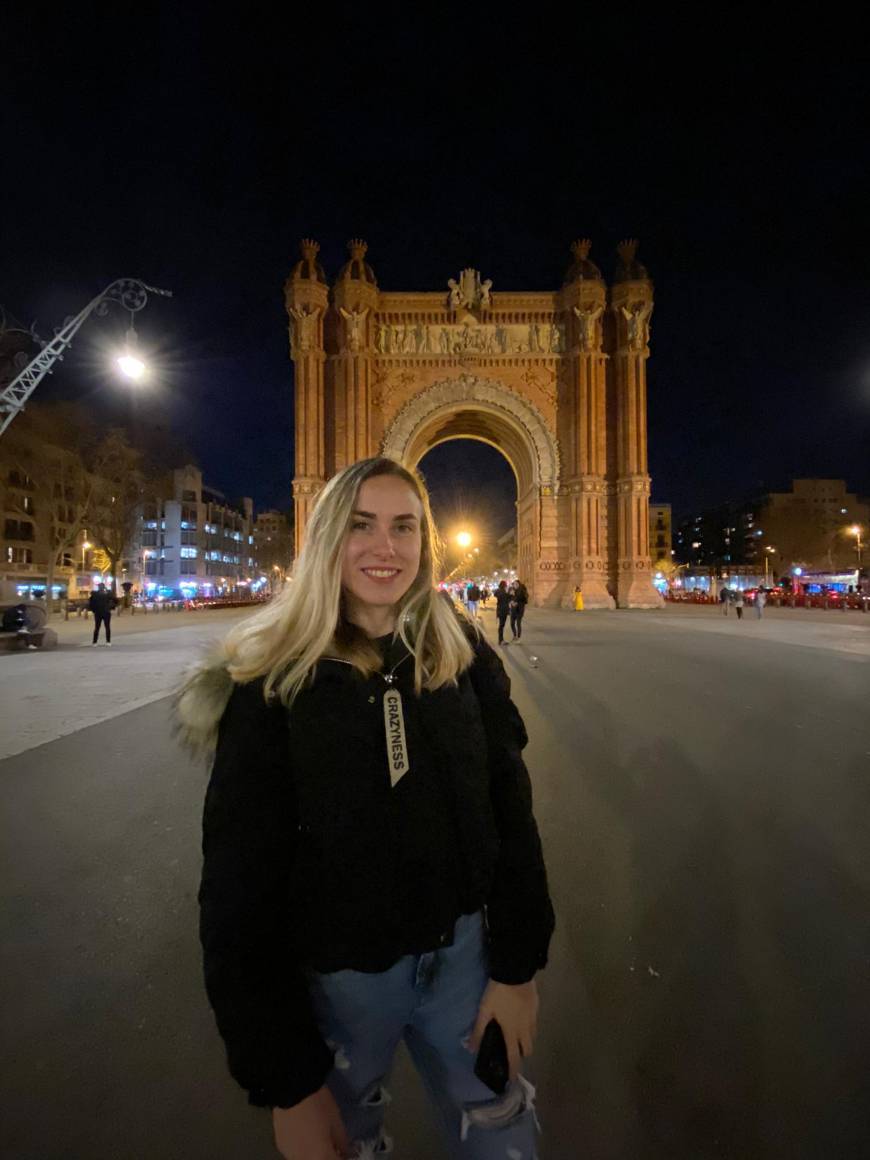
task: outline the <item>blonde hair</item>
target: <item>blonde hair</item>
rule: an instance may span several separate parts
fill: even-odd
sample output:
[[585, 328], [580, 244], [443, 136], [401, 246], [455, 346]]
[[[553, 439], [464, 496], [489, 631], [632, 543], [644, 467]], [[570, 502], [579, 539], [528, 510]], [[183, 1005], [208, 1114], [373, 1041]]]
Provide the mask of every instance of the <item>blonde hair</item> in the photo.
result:
[[288, 707], [312, 676], [317, 662], [329, 654], [348, 661], [366, 677], [382, 667], [382, 656], [366, 634], [344, 616], [341, 579], [344, 548], [359, 490], [364, 481], [377, 476], [392, 475], [407, 483], [421, 502], [421, 554], [418, 574], [398, 605], [395, 634], [414, 656], [414, 682], [417, 693], [456, 683], [458, 675], [472, 663], [474, 653], [463, 621], [434, 588], [441, 559], [441, 547], [424, 482], [418, 473], [387, 457], [373, 457], [356, 462], [336, 474], [321, 491], [311, 515], [292, 581], [261, 611], [232, 629], [224, 644], [227, 668], [234, 681], [244, 683], [265, 675], [264, 695], [275, 692]]

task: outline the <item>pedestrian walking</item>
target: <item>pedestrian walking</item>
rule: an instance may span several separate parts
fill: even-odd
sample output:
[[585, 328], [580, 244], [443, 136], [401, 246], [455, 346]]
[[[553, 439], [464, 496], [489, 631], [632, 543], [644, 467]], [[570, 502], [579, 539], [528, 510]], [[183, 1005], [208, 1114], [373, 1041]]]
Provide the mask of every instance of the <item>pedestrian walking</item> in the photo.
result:
[[513, 640], [520, 640], [522, 633], [522, 623], [528, 598], [528, 593], [525, 585], [518, 579], [511, 585], [510, 622]]
[[494, 594], [496, 602], [496, 615], [498, 630], [498, 641], [499, 645], [505, 645], [504, 634], [504, 629], [510, 613], [510, 608], [511, 596], [506, 581], [503, 580], [499, 582]]
[[584, 604], [581, 586], [575, 586], [574, 593], [574, 611], [584, 611]]
[[[530, 1054], [536, 1030], [536, 972], [545, 966], [554, 922], [522, 748], [527, 740], [502, 663], [474, 625], [447, 606], [434, 589], [436, 533], [420, 476], [388, 458], [353, 463], [331, 479], [318, 496], [292, 582], [256, 616], [233, 629], [218, 660], [204, 664], [182, 689], [175, 708], [181, 736], [200, 751], [216, 745], [203, 816], [203, 867], [199, 898], [206, 987], [226, 1049], [230, 1071], [253, 1105], [271, 1109], [277, 1151], [288, 1160], [318, 1160], [389, 1153], [393, 1145], [384, 1133], [385, 1087], [398, 1041], [402, 1038], [437, 1105], [450, 1157], [480, 1160], [535, 1154], [534, 1090], [521, 1074], [521, 1057]], [[507, 1053], [507, 1083], [499, 1081], [492, 1043]]]
[[478, 605], [481, 595], [480, 589], [476, 583], [472, 583], [467, 590], [467, 609], [470, 616], [474, 619], [478, 619]]
[[742, 620], [744, 607], [744, 596], [743, 591], [738, 589], [734, 595], [734, 604], [736, 613], [738, 620]]
[[117, 603], [114, 597], [104, 584], [100, 584], [95, 592], [89, 597], [88, 610], [92, 612], [94, 617], [94, 627], [92, 645], [97, 646], [101, 626], [104, 626], [106, 646], [111, 646], [111, 615]]
[[723, 614], [728, 615], [729, 606], [731, 599], [731, 594], [727, 586], [723, 586], [719, 595], [719, 599], [722, 606]]
[[759, 587], [756, 593], [755, 600], [755, 606], [757, 618], [759, 620], [763, 618], [763, 613], [767, 600], [766, 592], [763, 588]]

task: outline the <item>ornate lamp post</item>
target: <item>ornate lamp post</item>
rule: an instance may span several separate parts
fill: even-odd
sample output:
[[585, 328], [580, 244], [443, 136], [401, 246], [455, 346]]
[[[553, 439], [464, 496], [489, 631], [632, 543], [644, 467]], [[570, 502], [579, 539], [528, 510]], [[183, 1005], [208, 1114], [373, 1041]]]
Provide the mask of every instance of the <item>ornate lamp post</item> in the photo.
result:
[[92, 314], [105, 315], [111, 303], [117, 303], [130, 314], [130, 325], [127, 332], [125, 353], [116, 361], [120, 370], [131, 379], [137, 380], [142, 378], [146, 370], [145, 365], [138, 357], [136, 347], [137, 338], [133, 323], [133, 316], [146, 305], [149, 293], [171, 297], [171, 292], [153, 287], [138, 279], [124, 278], [115, 281], [94, 298], [75, 316], [67, 320], [64, 325], [20, 373], [0, 393], [0, 436], [4, 433], [14, 418], [23, 408], [44, 376], [52, 372], [55, 363], [63, 358], [77, 332]]

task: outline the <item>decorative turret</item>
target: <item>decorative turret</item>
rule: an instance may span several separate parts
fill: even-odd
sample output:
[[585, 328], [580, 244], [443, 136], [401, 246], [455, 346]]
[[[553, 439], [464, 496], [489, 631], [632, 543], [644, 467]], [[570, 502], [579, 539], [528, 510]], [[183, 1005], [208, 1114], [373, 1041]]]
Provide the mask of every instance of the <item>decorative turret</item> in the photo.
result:
[[311, 239], [301, 241], [301, 259], [294, 267], [284, 286], [285, 301], [289, 322], [291, 356], [294, 362], [295, 424], [295, 471], [293, 487], [295, 504], [296, 550], [298, 556], [309, 516], [317, 495], [326, 481], [326, 451], [323, 424], [324, 404], [324, 320], [327, 312], [329, 291], [324, 271], [318, 260], [319, 244]]
[[614, 278], [614, 284], [630, 281], [650, 281], [647, 270], [636, 258], [638, 243], [637, 239], [625, 239], [616, 247], [619, 259]]
[[592, 242], [588, 239], [582, 239], [572, 242], [571, 251], [574, 257], [574, 261], [567, 271], [562, 286], [567, 286], [579, 280], [602, 280], [602, 274], [598, 267], [588, 258]]
[[294, 281], [298, 280], [316, 282], [326, 284], [326, 278], [325, 273], [317, 257], [320, 247], [316, 241], [309, 239], [303, 239], [300, 244], [302, 258], [293, 268], [288, 280]]
[[606, 309], [606, 287], [600, 270], [590, 258], [591, 243], [589, 239], [578, 239], [571, 244], [573, 262], [566, 274], [559, 297], [559, 307], [564, 321], [569, 359], [564, 372], [565, 391], [574, 420], [568, 425], [564, 440], [568, 567], [562, 598], [563, 606], [573, 608], [576, 588], [582, 588], [586, 608], [613, 608], [614, 600], [607, 588], [604, 507], [606, 500], [606, 355], [602, 352], [603, 330], [602, 323]]
[[330, 350], [330, 374], [334, 387], [335, 433], [333, 452], [335, 471], [370, 454], [371, 442], [371, 388], [375, 325], [379, 300], [379, 292], [374, 272], [365, 260], [368, 247], [362, 239], [352, 239], [348, 244], [349, 260], [341, 269], [332, 290], [333, 305]]
[[351, 258], [342, 268], [337, 277], [337, 281], [349, 280], [367, 283], [376, 287], [377, 281], [371, 266], [364, 260], [368, 249], [367, 243], [360, 239], [351, 239], [348, 243], [348, 250]]
[[616, 581], [618, 603], [624, 607], [659, 607], [663, 601], [653, 585], [649, 547], [649, 508], [650, 478], [648, 473], [646, 361], [649, 355], [650, 320], [653, 310], [653, 286], [646, 269], [636, 258], [637, 240], [627, 238], [617, 246], [619, 262], [611, 292], [612, 334], [613, 348], [611, 362], [619, 436], [617, 441], [616, 486], [612, 515], [616, 523], [617, 541]]

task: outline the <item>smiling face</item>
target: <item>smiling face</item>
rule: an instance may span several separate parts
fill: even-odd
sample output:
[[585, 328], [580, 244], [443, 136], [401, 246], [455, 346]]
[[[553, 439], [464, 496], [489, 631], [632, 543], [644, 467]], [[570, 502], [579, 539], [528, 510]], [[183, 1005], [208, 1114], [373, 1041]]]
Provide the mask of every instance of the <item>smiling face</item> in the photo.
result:
[[[384, 626], [383, 618], [403, 597], [416, 579], [420, 567], [422, 540], [422, 505], [413, 488], [402, 478], [392, 475], [380, 475], [365, 480], [359, 489], [344, 547], [342, 566], [342, 584], [350, 620], [375, 630], [389, 632], [393, 625]], [[381, 620], [377, 626], [372, 617]]]

